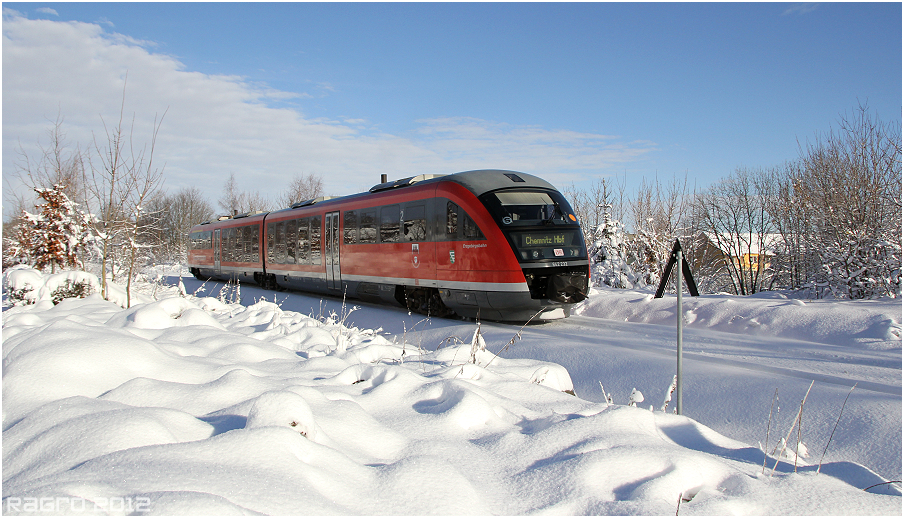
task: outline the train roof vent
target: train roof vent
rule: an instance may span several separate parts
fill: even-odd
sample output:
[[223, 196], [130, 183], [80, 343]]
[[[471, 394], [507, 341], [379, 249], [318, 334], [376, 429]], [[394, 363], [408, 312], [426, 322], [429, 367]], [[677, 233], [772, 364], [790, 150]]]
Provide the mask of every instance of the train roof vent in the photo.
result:
[[313, 205], [317, 203], [335, 198], [332, 196], [322, 196], [316, 198], [302, 201], [296, 203], [291, 206], [292, 209]]
[[424, 174], [415, 176], [393, 181], [383, 183], [376, 185], [369, 190], [369, 192], [373, 193], [397, 188], [409, 186], [419, 182], [445, 176], [445, 174]]
[[257, 215], [260, 214], [264, 213], [267, 211], [263, 211], [259, 210], [260, 211], [253, 211], [240, 214], [238, 214], [232, 217], [232, 219], [237, 219], [244, 218]]
[[525, 180], [518, 175], [513, 173], [504, 173], [504, 175], [514, 182], [525, 182]]

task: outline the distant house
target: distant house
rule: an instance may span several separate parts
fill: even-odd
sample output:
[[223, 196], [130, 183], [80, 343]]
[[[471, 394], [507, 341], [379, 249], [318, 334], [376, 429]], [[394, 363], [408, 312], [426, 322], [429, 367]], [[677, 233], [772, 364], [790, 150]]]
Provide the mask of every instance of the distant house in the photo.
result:
[[711, 247], [717, 250], [726, 257], [730, 258], [732, 262], [739, 270], [755, 272], [761, 270], [769, 269], [777, 247], [781, 242], [781, 234], [771, 233], [762, 235], [746, 233], [740, 234], [730, 234], [726, 233], [716, 234], [705, 232], [700, 235], [707, 243], [706, 247]]

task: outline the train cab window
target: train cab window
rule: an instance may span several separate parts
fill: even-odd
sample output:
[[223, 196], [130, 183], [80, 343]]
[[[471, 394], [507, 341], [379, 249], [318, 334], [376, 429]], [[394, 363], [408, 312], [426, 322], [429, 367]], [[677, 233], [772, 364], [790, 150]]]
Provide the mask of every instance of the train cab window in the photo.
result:
[[380, 243], [390, 243], [399, 242], [401, 213], [399, 205], [391, 205], [382, 207], [380, 211], [381, 215], [380, 224]]
[[311, 260], [310, 264], [317, 265], [321, 265], [321, 223], [322, 219], [321, 216], [314, 216], [310, 218], [311, 225], [310, 228], [310, 256]]
[[376, 217], [376, 210], [370, 210], [362, 212], [359, 231], [359, 243], [377, 243]]
[[343, 216], [344, 220], [343, 222], [344, 230], [344, 244], [356, 244], [358, 240], [358, 216], [356, 211], [346, 211]]
[[211, 241], [212, 232], [208, 231], [203, 232], [195, 232], [190, 235], [190, 248], [194, 250], [207, 249], [212, 248]]
[[286, 245], [287, 255], [286, 264], [296, 264], [296, 253], [297, 231], [297, 220], [290, 220], [286, 222]]
[[426, 216], [425, 205], [406, 206], [403, 215], [403, 240], [413, 242], [425, 241], [427, 237]]
[[556, 223], [572, 223], [576, 220], [567, 216], [572, 213], [570, 207], [559, 193], [543, 191], [502, 191], [483, 196], [490, 208], [502, 216], [504, 222], [520, 224]]
[[297, 220], [297, 231], [296, 254], [296, 264], [309, 264], [309, 250], [310, 246], [309, 237], [309, 218], [305, 218]]

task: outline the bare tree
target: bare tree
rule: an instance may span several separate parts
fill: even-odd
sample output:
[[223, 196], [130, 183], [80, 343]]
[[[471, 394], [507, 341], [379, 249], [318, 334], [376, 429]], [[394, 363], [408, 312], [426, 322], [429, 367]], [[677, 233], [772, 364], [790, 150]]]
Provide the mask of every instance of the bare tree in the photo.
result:
[[692, 205], [692, 193], [688, 191], [687, 176], [680, 178], [676, 176], [664, 187], [657, 177], [653, 183], [644, 179], [638, 189], [630, 209], [635, 235], [629, 242], [630, 255], [629, 261], [646, 284], [657, 284], [668, 259], [675, 238], [682, 238], [689, 244], [691, 235], [690, 220]]
[[209, 220], [214, 216], [214, 212], [203, 191], [196, 187], [186, 187], [173, 194], [160, 193], [151, 200], [148, 205], [148, 212], [156, 215], [155, 234], [152, 241], [159, 246], [157, 256], [172, 260], [183, 260], [187, 251], [187, 234], [194, 225]]
[[729, 178], [723, 179], [696, 196], [696, 218], [700, 227], [709, 239], [724, 255], [724, 264], [728, 267], [733, 291], [739, 295], [747, 295], [761, 291], [767, 276], [766, 254], [773, 245], [774, 226], [767, 210], [767, 201], [771, 184], [769, 174], [762, 170], [751, 170], [739, 168]]
[[150, 149], [143, 148], [139, 151], [131, 150], [132, 160], [127, 172], [128, 176], [127, 183], [133, 187], [126, 193], [126, 206], [129, 212], [127, 233], [128, 269], [126, 292], [128, 308], [131, 303], [131, 284], [135, 274], [136, 262], [140, 248], [149, 246], [141, 243], [154, 231], [156, 222], [160, 215], [149, 212], [146, 205], [161, 187], [163, 180], [163, 168], [154, 167], [154, 152], [159, 131], [165, 112], [159, 122], [155, 119], [150, 144]]
[[801, 187], [800, 178], [804, 177], [804, 171], [800, 160], [785, 163], [782, 167], [772, 168], [769, 180], [773, 189], [772, 194], [766, 201], [768, 210], [776, 231], [781, 239], [780, 246], [776, 247], [773, 265], [775, 272], [775, 282], [780, 286], [791, 288], [800, 288], [820, 274], [820, 267], [816, 250], [819, 248], [811, 222], [808, 205], [804, 200], [806, 190]]
[[[86, 196], [83, 186], [85, 156], [78, 146], [72, 148], [66, 139], [62, 117], [58, 116], [47, 132], [48, 141], [47, 145], [39, 143], [37, 156], [28, 155], [21, 143], [18, 147], [14, 173], [8, 178], [4, 178], [5, 185], [4, 194], [7, 209], [17, 217], [24, 210], [31, 209], [37, 199], [33, 196], [37, 189], [47, 188], [58, 185], [63, 186], [64, 192], [68, 199], [81, 205], [85, 205]], [[18, 190], [11, 184], [11, 180], [16, 180], [27, 188], [23, 191]]]
[[811, 260], [818, 263], [818, 272], [808, 283], [818, 288], [821, 283], [838, 297], [867, 298], [885, 295], [898, 296], [901, 289], [901, 123], [882, 123], [870, 114], [866, 106], [861, 105], [852, 114], [841, 116], [838, 133], [832, 131], [801, 147], [800, 167], [794, 171], [789, 181], [803, 208], [806, 225], [802, 225], [818, 245]]
[[124, 128], [125, 90], [124, 86], [118, 123], [110, 128], [102, 118], [106, 138], [101, 144], [95, 135], [94, 145], [99, 163], [91, 163], [91, 174], [86, 180], [89, 192], [97, 204], [99, 217], [98, 239], [100, 243], [102, 296], [108, 297], [108, 272], [115, 281], [117, 260], [126, 262], [125, 268], [129, 276], [127, 283], [127, 306], [130, 306], [130, 286], [140, 240], [139, 235], [143, 230], [142, 224], [146, 221], [143, 204], [152, 197], [162, 182], [162, 170], [154, 167], [153, 158], [157, 136], [163, 120], [155, 117], [149, 150], [147, 146], [139, 148], [133, 143], [134, 125], [134, 115], [130, 128]]
[[229, 179], [224, 183], [223, 193], [218, 201], [220, 208], [225, 211], [226, 215], [232, 215], [257, 211], [268, 210], [270, 203], [267, 198], [261, 195], [259, 191], [239, 191], [235, 177], [235, 173], [231, 173]]
[[239, 212], [240, 200], [241, 193], [239, 192], [235, 177], [235, 173], [231, 173], [228, 180], [224, 184], [223, 193], [218, 201], [220, 208], [224, 210], [228, 216]]
[[310, 174], [303, 174], [299, 173], [293, 179], [287, 187], [283, 190], [278, 199], [280, 207], [289, 207], [293, 204], [302, 201], [312, 199], [323, 196], [324, 192], [323, 187], [323, 180], [321, 176]]
[[571, 185], [562, 190], [563, 196], [568, 200], [578, 219], [581, 225], [584, 237], [586, 243], [592, 243], [594, 231], [595, 229], [588, 223], [591, 217], [592, 209], [587, 190], [579, 189], [572, 183]]

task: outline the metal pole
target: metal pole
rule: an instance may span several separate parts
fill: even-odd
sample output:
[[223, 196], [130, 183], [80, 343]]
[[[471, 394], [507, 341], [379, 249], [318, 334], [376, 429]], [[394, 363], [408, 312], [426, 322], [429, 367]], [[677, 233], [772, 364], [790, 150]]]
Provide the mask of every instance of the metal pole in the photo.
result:
[[680, 250], [676, 252], [677, 287], [676, 285], [677, 297], [677, 379], [676, 383], [677, 401], [677, 414], [682, 416], [683, 412], [682, 389], [682, 366], [683, 332], [682, 288], [682, 253]]

